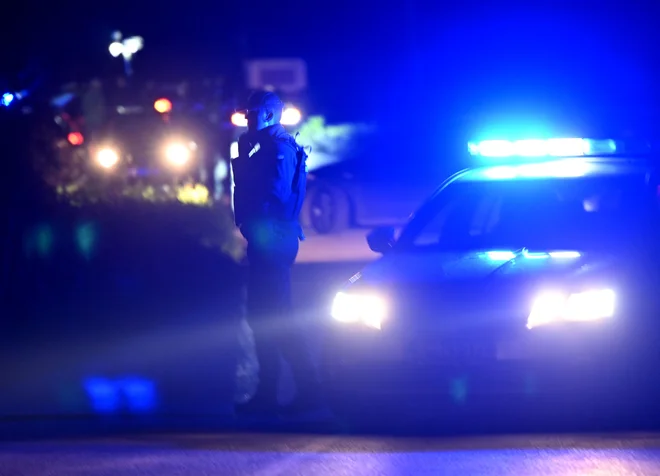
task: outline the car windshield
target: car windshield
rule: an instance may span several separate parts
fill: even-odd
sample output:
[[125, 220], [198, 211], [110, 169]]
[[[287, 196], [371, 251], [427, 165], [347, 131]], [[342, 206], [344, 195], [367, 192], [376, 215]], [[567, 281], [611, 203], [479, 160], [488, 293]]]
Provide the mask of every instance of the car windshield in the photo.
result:
[[573, 178], [569, 179], [549, 179], [466, 182], [451, 184], [423, 206], [402, 233], [396, 245], [398, 249], [421, 251], [430, 249], [463, 250], [501, 249], [516, 250], [523, 248], [534, 249], [586, 249], [631, 244], [634, 239], [650, 229], [649, 225], [657, 225], [658, 217], [657, 195], [655, 189], [645, 184], [644, 176], [628, 175]]

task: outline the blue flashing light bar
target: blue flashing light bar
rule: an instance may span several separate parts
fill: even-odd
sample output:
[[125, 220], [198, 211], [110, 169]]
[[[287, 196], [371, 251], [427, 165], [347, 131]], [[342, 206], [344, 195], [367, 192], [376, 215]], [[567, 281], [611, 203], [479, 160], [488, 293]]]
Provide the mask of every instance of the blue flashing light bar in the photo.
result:
[[7, 107], [13, 102], [15, 98], [14, 94], [10, 93], [4, 93], [2, 97], [1, 104], [6, 107]]
[[505, 140], [491, 140], [468, 143], [468, 150], [471, 155], [492, 158], [509, 158], [513, 157], [526, 158], [571, 157], [578, 157], [600, 155], [610, 155], [617, 152], [617, 143], [612, 140], [599, 140], [579, 138], [554, 138], [552, 139], [531, 139], [511, 141]]

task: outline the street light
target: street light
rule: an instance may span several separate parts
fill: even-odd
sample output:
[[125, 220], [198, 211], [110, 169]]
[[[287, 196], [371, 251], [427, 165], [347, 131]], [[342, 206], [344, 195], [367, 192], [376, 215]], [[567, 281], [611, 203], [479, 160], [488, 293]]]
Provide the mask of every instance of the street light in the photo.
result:
[[131, 62], [133, 55], [142, 49], [144, 45], [143, 37], [136, 36], [127, 38], [123, 38], [121, 32], [115, 32], [113, 35], [113, 42], [110, 44], [109, 49], [110, 54], [115, 58], [121, 55], [124, 61], [124, 67], [126, 76], [132, 76], [132, 71]]

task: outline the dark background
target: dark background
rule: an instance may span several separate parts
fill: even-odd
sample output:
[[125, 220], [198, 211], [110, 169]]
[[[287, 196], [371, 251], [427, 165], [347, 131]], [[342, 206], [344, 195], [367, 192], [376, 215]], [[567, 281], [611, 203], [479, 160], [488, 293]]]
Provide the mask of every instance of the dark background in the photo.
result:
[[177, 78], [193, 73], [239, 73], [242, 57], [302, 57], [308, 62], [310, 91], [316, 110], [332, 120], [373, 119], [396, 122], [398, 126], [438, 126], [456, 116], [513, 109], [538, 108], [569, 115], [586, 106], [611, 113], [647, 110], [655, 103], [658, 73], [657, 24], [659, 9], [653, 2], [461, 2], [430, 3], [415, 1], [388, 4], [371, 0], [339, 1], [329, 3], [246, 1], [131, 2], [121, 1], [101, 4], [79, 0], [70, 0], [45, 4], [33, 1], [15, 2], [4, 9], [2, 35], [5, 48], [2, 70], [38, 68], [62, 79], [86, 79], [101, 72], [121, 74], [121, 61], [113, 61], [106, 49], [113, 30], [145, 37], [145, 48], [135, 58], [135, 70]]

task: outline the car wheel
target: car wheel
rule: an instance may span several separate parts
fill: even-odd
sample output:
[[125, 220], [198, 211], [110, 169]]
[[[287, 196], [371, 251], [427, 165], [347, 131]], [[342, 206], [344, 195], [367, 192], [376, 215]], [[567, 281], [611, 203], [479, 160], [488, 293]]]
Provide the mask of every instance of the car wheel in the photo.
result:
[[311, 227], [316, 233], [323, 234], [329, 234], [341, 232], [350, 226], [350, 205], [348, 197], [344, 191], [336, 187], [322, 185], [314, 188], [309, 198], [308, 211], [308, 221]]

